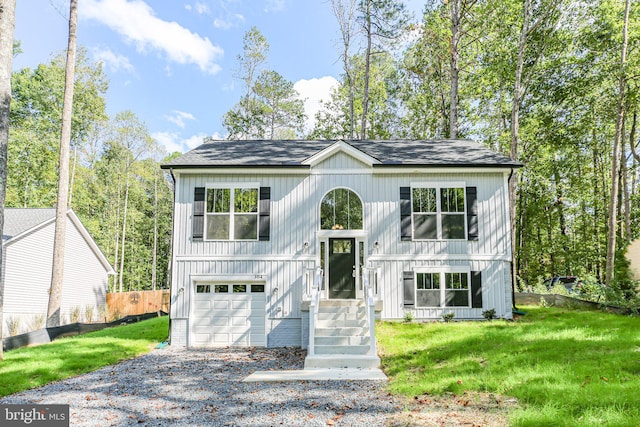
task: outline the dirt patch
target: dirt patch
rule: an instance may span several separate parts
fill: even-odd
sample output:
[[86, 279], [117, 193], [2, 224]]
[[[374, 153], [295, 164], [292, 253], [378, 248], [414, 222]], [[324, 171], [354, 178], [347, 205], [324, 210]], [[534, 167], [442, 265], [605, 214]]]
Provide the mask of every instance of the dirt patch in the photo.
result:
[[411, 427], [440, 426], [444, 427], [455, 426], [477, 426], [488, 427], [508, 425], [507, 417], [509, 412], [518, 407], [517, 399], [489, 393], [474, 393], [466, 392], [461, 395], [454, 395], [450, 394], [441, 396], [424, 395], [405, 400], [406, 411], [397, 413], [390, 418], [386, 427]]

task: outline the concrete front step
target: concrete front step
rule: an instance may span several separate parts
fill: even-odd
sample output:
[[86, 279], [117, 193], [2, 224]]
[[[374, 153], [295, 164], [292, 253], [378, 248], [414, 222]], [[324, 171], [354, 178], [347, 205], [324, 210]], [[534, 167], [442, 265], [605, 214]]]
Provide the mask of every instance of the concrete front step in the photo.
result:
[[316, 328], [332, 328], [363, 327], [367, 327], [367, 322], [365, 318], [361, 320], [318, 320], [316, 324]]
[[367, 318], [367, 314], [364, 309], [356, 310], [350, 310], [350, 308], [334, 308], [330, 310], [322, 310], [318, 311], [318, 319], [323, 320], [359, 320]]
[[380, 360], [378, 356], [364, 355], [346, 355], [342, 354], [338, 355], [323, 355], [317, 354], [315, 355], [306, 357], [305, 362], [304, 369], [316, 369], [333, 368], [335, 369], [350, 368], [371, 369], [380, 367]]
[[323, 308], [326, 307], [365, 307], [365, 302], [361, 299], [324, 299], [319, 302], [319, 307]]
[[334, 355], [366, 355], [370, 349], [370, 345], [315, 345], [315, 353], [319, 355], [331, 354]]
[[367, 326], [358, 327], [352, 327], [316, 327], [315, 332], [315, 337], [328, 336], [369, 336], [369, 330]]
[[341, 346], [362, 345], [369, 346], [370, 342], [369, 336], [315, 336], [315, 345], [328, 345]]

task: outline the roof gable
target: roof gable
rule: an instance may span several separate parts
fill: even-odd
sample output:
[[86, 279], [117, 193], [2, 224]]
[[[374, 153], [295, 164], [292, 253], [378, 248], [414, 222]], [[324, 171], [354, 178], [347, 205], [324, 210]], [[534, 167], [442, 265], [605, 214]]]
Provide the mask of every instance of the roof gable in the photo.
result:
[[370, 167], [375, 164], [380, 164], [381, 162], [377, 159], [362, 151], [343, 141], [338, 141], [333, 144], [314, 154], [301, 162], [303, 165], [307, 165], [314, 167], [326, 160], [341, 153], [342, 153]]

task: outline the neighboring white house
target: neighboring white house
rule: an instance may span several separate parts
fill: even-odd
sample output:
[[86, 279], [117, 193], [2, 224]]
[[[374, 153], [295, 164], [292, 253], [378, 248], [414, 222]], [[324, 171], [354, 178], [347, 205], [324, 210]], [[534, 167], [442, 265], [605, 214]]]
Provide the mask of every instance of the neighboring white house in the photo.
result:
[[416, 320], [440, 319], [443, 313], [454, 313], [456, 319], [483, 319], [483, 310], [494, 309], [498, 317], [512, 318], [508, 177], [520, 164], [469, 140], [387, 141], [298, 141], [209, 141], [161, 167], [170, 170], [175, 181], [175, 195], [172, 262], [171, 337], [172, 345], [200, 346], [301, 346], [316, 354], [337, 354], [338, 359], [350, 352], [374, 355], [373, 317], [392, 320], [403, 319], [409, 312]]
[[[4, 300], [4, 336], [9, 336], [7, 322], [19, 318], [20, 332], [30, 331], [39, 318], [46, 317], [51, 279], [55, 222], [55, 209], [19, 209], [5, 208], [2, 242], [3, 246]], [[70, 322], [70, 311], [79, 306], [83, 319], [86, 307], [93, 307], [95, 318], [98, 318], [100, 308], [105, 305], [108, 280], [108, 275], [116, 273], [73, 211], [69, 209], [67, 216], [64, 275], [61, 305], [61, 323], [65, 324]]]

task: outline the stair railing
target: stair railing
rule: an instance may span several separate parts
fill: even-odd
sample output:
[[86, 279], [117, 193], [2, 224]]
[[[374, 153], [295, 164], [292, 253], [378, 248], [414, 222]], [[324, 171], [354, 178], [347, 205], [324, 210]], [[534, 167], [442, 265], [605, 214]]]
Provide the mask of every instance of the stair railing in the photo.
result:
[[[363, 294], [367, 315], [369, 330], [370, 342], [369, 355], [374, 356], [376, 355], [376, 344], [374, 331], [375, 321], [375, 300], [377, 296], [377, 278], [378, 272], [376, 268], [363, 268], [362, 274]], [[373, 275], [373, 281], [370, 281], [370, 275]]]
[[318, 319], [318, 312], [321, 296], [323, 277], [323, 270], [319, 267], [315, 269], [311, 286], [310, 293], [311, 299], [309, 307], [309, 334], [308, 355], [314, 356], [315, 352], [315, 330]]

